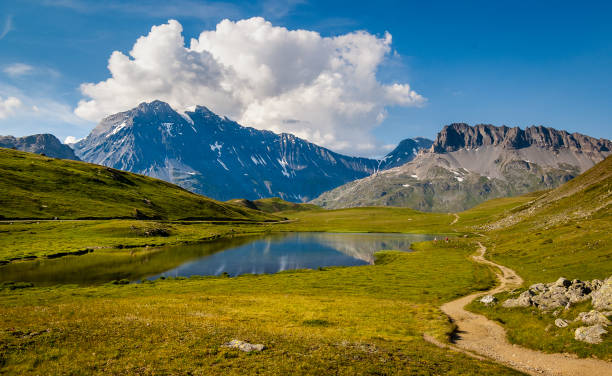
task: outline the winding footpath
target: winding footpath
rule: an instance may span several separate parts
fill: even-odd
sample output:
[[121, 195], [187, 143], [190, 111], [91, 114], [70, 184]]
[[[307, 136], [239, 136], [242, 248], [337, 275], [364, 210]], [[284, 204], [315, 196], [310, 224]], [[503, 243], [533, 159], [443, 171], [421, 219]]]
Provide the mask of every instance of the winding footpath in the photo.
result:
[[500, 281], [500, 285], [492, 290], [472, 294], [444, 304], [441, 309], [458, 327], [458, 336], [453, 345], [445, 345], [428, 336], [424, 336], [426, 340], [442, 347], [446, 347], [462, 352], [479, 359], [488, 358], [530, 375], [579, 376], [612, 375], [612, 363], [595, 359], [582, 359], [562, 354], [550, 354], [537, 351], [511, 344], [507, 341], [505, 330], [498, 324], [481, 315], [466, 311], [464, 307], [476, 298], [488, 294], [494, 294], [520, 286], [524, 282], [513, 270], [485, 259], [486, 247], [479, 243], [478, 254], [472, 257], [476, 262], [492, 266], [502, 271], [496, 275]]

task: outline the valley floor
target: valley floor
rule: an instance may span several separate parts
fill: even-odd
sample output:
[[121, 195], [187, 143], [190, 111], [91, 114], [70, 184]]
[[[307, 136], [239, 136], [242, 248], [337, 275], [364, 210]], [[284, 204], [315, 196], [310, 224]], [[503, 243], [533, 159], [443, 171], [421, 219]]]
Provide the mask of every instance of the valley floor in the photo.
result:
[[[463, 296], [495, 287], [495, 271], [470, 259], [480, 240], [489, 248], [492, 261], [514, 268], [527, 283], [552, 281], [562, 275], [568, 278], [606, 278], [612, 269], [610, 238], [600, 234], [611, 231], [609, 218], [593, 218], [583, 221], [579, 239], [572, 221], [540, 228], [537, 235], [520, 228], [516, 232], [488, 230], [486, 239], [476, 234], [486, 224], [493, 223], [516, 207], [534, 199], [533, 195], [491, 201], [458, 215], [422, 213], [406, 209], [376, 208], [282, 213], [293, 221], [277, 224], [131, 221], [33, 222], [0, 224], [0, 259], [4, 261], [30, 257], [42, 257], [100, 247], [92, 252], [127, 257], [134, 252], [150, 252], [142, 247], [210, 240], [222, 237], [277, 231], [406, 232], [446, 234], [451, 240], [414, 244], [415, 252], [407, 253], [389, 251], [378, 253], [375, 265], [283, 272], [271, 275], [246, 275], [234, 278], [212, 277], [177, 278], [139, 284], [82, 286], [30, 287], [26, 284], [5, 284], [0, 291], [0, 372], [8, 374], [258, 374], [443, 374], [448, 375], [519, 374], [506, 366], [442, 348], [423, 340], [424, 333], [445, 344], [457, 329], [440, 307]], [[609, 335], [601, 345], [574, 343], [568, 348], [559, 345], [568, 333], [547, 333], [541, 317], [531, 311], [508, 312], [525, 325], [508, 324], [509, 341], [548, 352], [570, 351], [580, 356], [596, 356], [609, 361], [612, 347]], [[246, 353], [224, 347], [232, 338], [266, 345], [262, 352]], [[598, 263], [585, 267], [584, 248]], [[534, 335], [540, 339], [540, 346], [532, 341]], [[499, 313], [481, 312], [490, 317]]]

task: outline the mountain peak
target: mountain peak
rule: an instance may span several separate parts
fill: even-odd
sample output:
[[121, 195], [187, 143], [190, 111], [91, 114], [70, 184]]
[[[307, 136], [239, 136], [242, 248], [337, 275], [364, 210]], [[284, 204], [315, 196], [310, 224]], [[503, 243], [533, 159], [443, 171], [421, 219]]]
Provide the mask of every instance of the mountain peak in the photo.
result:
[[160, 112], [174, 112], [174, 111], [169, 104], [160, 100], [155, 100], [151, 102], [143, 102], [138, 105], [136, 109], [140, 112], [147, 112], [151, 111]]

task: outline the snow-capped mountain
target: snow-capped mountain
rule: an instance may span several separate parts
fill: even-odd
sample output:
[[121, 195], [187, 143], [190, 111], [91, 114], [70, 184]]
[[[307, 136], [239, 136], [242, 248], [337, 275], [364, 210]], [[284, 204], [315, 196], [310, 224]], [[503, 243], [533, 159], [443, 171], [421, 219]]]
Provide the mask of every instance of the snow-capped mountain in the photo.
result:
[[381, 161], [379, 166], [379, 170], [383, 170], [399, 166], [411, 161], [415, 158], [420, 150], [424, 149], [428, 149], [433, 145], [433, 141], [422, 137], [418, 137], [414, 138], [410, 138], [402, 140], [395, 149], [385, 156]]
[[155, 177], [177, 184], [189, 190], [220, 200], [239, 198], [255, 199], [276, 196], [286, 200], [299, 202], [311, 199], [323, 192], [353, 180], [367, 176], [377, 170], [379, 161], [373, 159], [344, 156], [289, 134], [281, 134], [244, 127], [233, 121], [219, 116], [202, 106], [180, 115], [166, 103], [159, 101], [143, 103], [134, 109], [109, 116], [102, 120], [88, 137], [74, 145], [76, 154], [85, 161]]

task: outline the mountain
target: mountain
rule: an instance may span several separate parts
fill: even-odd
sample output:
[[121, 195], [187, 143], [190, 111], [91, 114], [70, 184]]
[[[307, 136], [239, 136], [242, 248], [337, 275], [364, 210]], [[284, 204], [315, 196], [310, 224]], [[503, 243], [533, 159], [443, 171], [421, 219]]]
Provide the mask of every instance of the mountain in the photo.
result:
[[63, 144], [52, 134], [36, 134], [34, 135], [18, 138], [11, 136], [0, 136], [0, 147], [19, 150], [39, 154], [43, 154], [49, 157], [75, 160], [79, 160], [72, 148]]
[[164, 102], [154, 101], [150, 103], [143, 103], [131, 110], [106, 117], [97, 126], [88, 137], [74, 145], [77, 155], [85, 161], [146, 175], [168, 181], [192, 191], [222, 200], [237, 198], [255, 199], [276, 196], [288, 201], [301, 202], [314, 198], [323, 192], [350, 181], [370, 175], [378, 168], [378, 160], [344, 156], [289, 134], [279, 134], [242, 126], [231, 120], [218, 116], [203, 106], [198, 106], [193, 110], [180, 115]]
[[531, 226], [548, 227], [586, 219], [593, 220], [605, 218], [605, 223], [610, 223], [609, 219], [612, 215], [612, 155], [607, 158], [582, 174], [557, 188], [543, 194], [521, 207], [515, 209], [500, 220], [482, 227], [487, 230], [502, 229], [524, 222], [530, 223]]
[[379, 166], [379, 170], [383, 170], [395, 167], [400, 166], [414, 159], [419, 151], [423, 149], [428, 149], [433, 145], [433, 141], [425, 138], [418, 137], [416, 138], [402, 140], [394, 150], [381, 159]]
[[429, 151], [420, 153], [411, 161], [400, 166], [376, 173], [366, 178], [351, 182], [321, 195], [311, 203], [327, 208], [338, 208], [360, 206], [401, 206], [426, 211], [461, 211], [491, 198], [517, 195], [529, 192], [557, 187], [583, 172], [610, 155], [612, 148], [612, 142], [583, 135], [540, 126], [533, 126], [526, 129], [480, 125], [472, 126], [460, 123], [446, 126], [438, 135]]
[[0, 218], [19, 219], [54, 219], [117, 218], [156, 219], [190, 219], [257, 221], [277, 220], [280, 218], [240, 206], [219, 202], [187, 191], [167, 182], [106, 167], [87, 163], [53, 158], [14, 150], [1, 148], [0, 153], [0, 204]]

